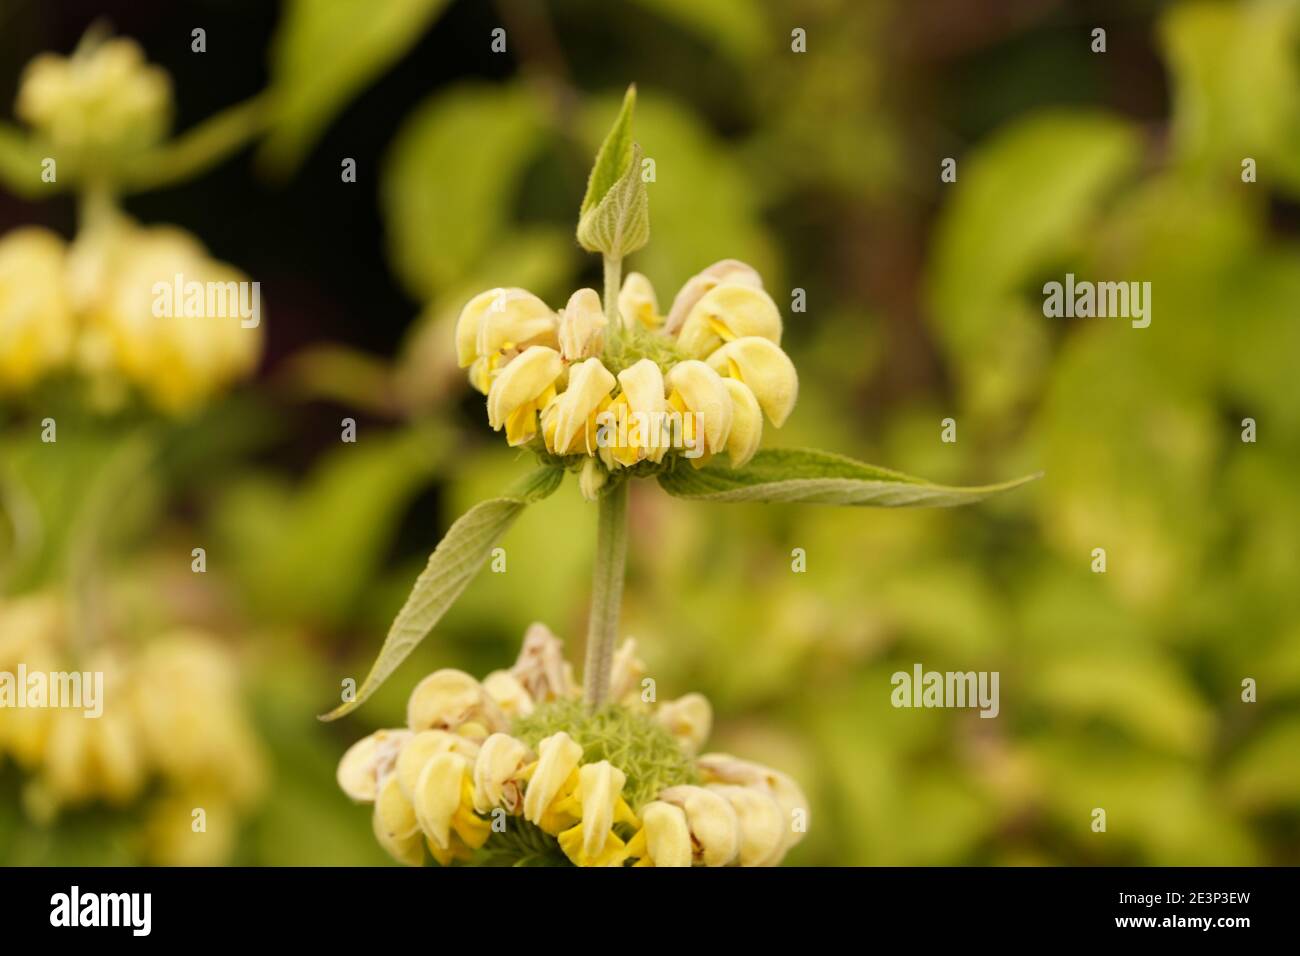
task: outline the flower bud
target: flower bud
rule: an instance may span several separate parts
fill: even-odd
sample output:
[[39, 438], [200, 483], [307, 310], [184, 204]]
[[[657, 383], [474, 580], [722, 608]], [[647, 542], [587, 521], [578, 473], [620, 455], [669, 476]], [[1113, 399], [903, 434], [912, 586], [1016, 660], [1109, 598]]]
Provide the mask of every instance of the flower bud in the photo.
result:
[[770, 296], [761, 289], [739, 284], [721, 284], [705, 294], [690, 311], [681, 328], [677, 340], [680, 351], [688, 357], [705, 358], [725, 342], [749, 336], [761, 337], [779, 345], [782, 328], [780, 314]]
[[653, 287], [648, 278], [638, 272], [631, 272], [625, 278], [618, 299], [618, 307], [623, 324], [630, 327], [639, 326], [652, 331], [658, 329], [664, 321], [658, 310], [658, 304]]
[[528, 781], [524, 798], [524, 817], [531, 822], [540, 826], [544, 815], [570, 775], [578, 767], [582, 754], [582, 748], [566, 733], [561, 731], [545, 738], [538, 744], [538, 761]]
[[778, 345], [765, 338], [751, 336], [734, 340], [722, 346], [709, 357], [709, 366], [720, 373], [743, 382], [752, 391], [761, 407], [776, 428], [782, 427], [797, 401], [798, 379], [793, 363]]
[[549, 347], [531, 346], [502, 369], [491, 384], [488, 394], [487, 406], [489, 422], [494, 431], [505, 426], [509, 445], [516, 446], [528, 442], [537, 434], [537, 415], [555, 400], [555, 384], [563, 372], [563, 364], [559, 353]]
[[663, 330], [670, 335], [677, 335], [688, 315], [703, 296], [720, 284], [742, 285], [757, 289], [762, 289], [761, 277], [753, 268], [738, 260], [726, 259], [713, 264], [692, 278], [684, 285], [675, 298]]
[[[612, 664], [609, 691], [609, 697], [613, 701], [629, 705], [629, 698], [638, 693], [640, 683], [645, 673], [645, 664], [636, 656], [636, 641], [628, 637], [616, 651]], [[639, 702], [639, 696], [635, 699]]]
[[570, 665], [565, 661], [563, 654], [563, 642], [544, 624], [534, 621], [525, 633], [520, 653], [510, 672], [519, 680], [534, 702], [543, 703], [574, 696], [577, 692]]
[[604, 349], [605, 331], [609, 321], [603, 312], [599, 295], [593, 289], [585, 288], [573, 293], [559, 318], [558, 333], [561, 354], [565, 361], [572, 363], [600, 355]]
[[593, 457], [585, 461], [579, 476], [579, 487], [584, 500], [591, 502], [597, 501], [609, 478], [609, 472], [605, 465], [598, 459]]

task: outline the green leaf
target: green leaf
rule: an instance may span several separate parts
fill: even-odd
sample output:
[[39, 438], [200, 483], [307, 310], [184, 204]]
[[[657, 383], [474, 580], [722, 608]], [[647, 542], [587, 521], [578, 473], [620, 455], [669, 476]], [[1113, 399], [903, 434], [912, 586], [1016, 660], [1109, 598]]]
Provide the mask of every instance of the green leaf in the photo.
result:
[[769, 40], [772, 34], [762, 5], [745, 0], [712, 0], [708, 3], [702, 3], [697, 0], [636, 0], [639, 4], [665, 19], [694, 34], [711, 48], [716, 47], [740, 63], [748, 64], [760, 57], [770, 46]]
[[213, 115], [174, 139], [148, 152], [135, 161], [125, 174], [123, 186], [131, 190], [156, 189], [193, 178], [239, 150], [264, 129], [269, 117], [268, 102], [262, 97], [256, 97]]
[[334, 720], [359, 707], [387, 678], [427, 635], [470, 583], [493, 548], [527, 505], [547, 497], [559, 487], [564, 474], [562, 467], [546, 466], [533, 473], [511, 494], [481, 502], [456, 520], [433, 552], [425, 569], [416, 581], [411, 593], [392, 625], [377, 658], [353, 699], [322, 716], [321, 720]]
[[271, 59], [272, 89], [275, 100], [275, 126], [265, 145], [261, 158], [282, 175], [294, 167], [334, 116], [357, 93], [405, 54], [448, 4], [448, 0], [290, 0], [275, 39]]
[[619, 113], [598, 151], [597, 156], [589, 177], [587, 189], [580, 208], [580, 218], [584, 216], [602, 200], [618, 180], [622, 178], [631, 163], [633, 144], [631, 129], [636, 99], [636, 89], [633, 83], [626, 92]]
[[761, 450], [743, 470], [718, 465], [697, 469], [679, 460], [677, 467], [661, 476], [659, 482], [668, 493], [681, 498], [726, 502], [776, 502], [888, 507], [942, 507], [968, 504], [1034, 480], [1038, 474], [999, 484], [973, 487], [952, 487], [933, 484], [926, 481], [821, 450]]
[[19, 196], [26, 198], [36, 198], [58, 192], [61, 188], [59, 183], [47, 183], [42, 181], [42, 154], [36, 143], [20, 130], [7, 124], [0, 123], [0, 183]]
[[642, 153], [639, 145], [634, 144], [630, 167], [599, 203], [580, 219], [577, 234], [579, 244], [588, 251], [601, 253], [611, 258], [620, 259], [644, 246], [649, 240], [648, 192], [640, 171]]
[[[500, 275], [500, 259], [512, 241], [523, 242], [524, 236], [510, 226], [517, 184], [538, 152], [545, 134], [544, 111], [534, 92], [523, 86], [462, 85], [424, 101], [403, 125], [386, 160], [381, 181], [381, 197], [390, 251], [398, 274], [415, 297], [426, 301], [475, 275], [488, 273], [489, 259], [494, 259], [492, 275]], [[572, 249], [571, 242], [559, 227], [533, 238], [532, 247]], [[505, 284], [494, 276], [490, 285]]]

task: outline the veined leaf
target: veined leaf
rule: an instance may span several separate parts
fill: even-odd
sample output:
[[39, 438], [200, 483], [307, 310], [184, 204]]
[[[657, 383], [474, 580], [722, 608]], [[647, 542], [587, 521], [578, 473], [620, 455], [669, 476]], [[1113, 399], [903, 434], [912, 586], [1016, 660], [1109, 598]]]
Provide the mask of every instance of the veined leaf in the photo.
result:
[[527, 505], [547, 497], [559, 487], [565, 471], [558, 467], [544, 467], [531, 475], [510, 494], [479, 503], [455, 521], [434, 551], [393, 624], [375, 661], [352, 701], [346, 702], [320, 719], [333, 721], [359, 707], [387, 678], [428, 634], [473, 579], [493, 548]]
[[642, 152], [639, 145], [633, 144], [631, 158], [627, 170], [598, 203], [580, 218], [577, 233], [579, 243], [584, 249], [620, 259], [645, 245], [649, 239], [648, 193], [640, 171]]
[[0, 123], [0, 184], [26, 199], [54, 193], [62, 189], [59, 184], [42, 182], [42, 155], [37, 145], [22, 131], [7, 124]]
[[727, 502], [776, 502], [888, 507], [945, 507], [971, 503], [1036, 479], [1038, 474], [999, 484], [970, 487], [947, 487], [822, 450], [761, 450], [743, 470], [716, 465], [700, 469], [682, 464], [661, 476], [659, 482], [668, 493], [681, 498]]
[[619, 114], [598, 151], [596, 159], [589, 177], [587, 189], [580, 208], [580, 218], [584, 216], [602, 200], [614, 185], [624, 174], [631, 164], [633, 142], [631, 132], [631, 127], [636, 98], [636, 85], [631, 85], [626, 92]]

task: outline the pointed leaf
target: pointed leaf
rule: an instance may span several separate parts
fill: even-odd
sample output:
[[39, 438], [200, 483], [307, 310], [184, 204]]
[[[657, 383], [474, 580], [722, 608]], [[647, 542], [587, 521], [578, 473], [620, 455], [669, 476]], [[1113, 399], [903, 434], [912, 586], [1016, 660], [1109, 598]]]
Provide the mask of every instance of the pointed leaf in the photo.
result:
[[623, 176], [629, 165], [633, 146], [631, 128], [636, 98], [636, 85], [630, 85], [626, 93], [619, 114], [598, 151], [589, 179], [586, 193], [580, 208], [580, 217], [584, 216], [603, 199], [618, 180]]
[[320, 718], [329, 721], [341, 717], [360, 706], [387, 678], [428, 634], [473, 579], [493, 548], [527, 505], [551, 495], [561, 483], [564, 471], [557, 467], [545, 467], [532, 474], [511, 494], [479, 503], [455, 521], [434, 551], [393, 624], [375, 661], [353, 700], [346, 702]]
[[776, 449], [759, 452], [743, 470], [716, 465], [697, 470], [683, 461], [660, 477], [660, 484], [668, 493], [681, 498], [727, 502], [777, 502], [886, 507], [943, 507], [967, 504], [1019, 486], [1040, 476], [1036, 474], [1001, 484], [972, 487], [944, 486], [819, 450]]

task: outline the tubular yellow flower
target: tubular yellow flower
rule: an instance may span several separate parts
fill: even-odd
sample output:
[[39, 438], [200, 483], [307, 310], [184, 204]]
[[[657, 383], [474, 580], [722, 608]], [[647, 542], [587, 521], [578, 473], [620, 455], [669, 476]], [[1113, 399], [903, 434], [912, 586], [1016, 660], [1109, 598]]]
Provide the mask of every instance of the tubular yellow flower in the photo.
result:
[[605, 332], [608, 320], [603, 311], [599, 295], [593, 289], [585, 288], [573, 293], [559, 318], [558, 333], [561, 354], [565, 361], [571, 363], [600, 355], [604, 348]]
[[74, 336], [74, 317], [64, 283], [65, 245], [58, 235], [43, 229], [31, 227], [13, 231], [0, 240], [0, 392], [24, 390], [49, 371], [66, 363], [71, 355]]
[[637, 860], [634, 866], [677, 867], [690, 867], [692, 863], [692, 849], [691, 836], [685, 812], [678, 806], [662, 801], [651, 801], [641, 811], [642, 827], [627, 844], [626, 856]]
[[476, 810], [481, 813], [487, 813], [494, 808], [503, 807], [514, 816], [522, 809], [522, 789], [518, 779], [524, 768], [531, 760], [531, 755], [526, 745], [507, 734], [499, 733], [491, 736], [484, 742], [474, 766], [473, 778], [474, 788], [473, 803]]
[[669, 441], [664, 428], [667, 406], [664, 378], [657, 364], [649, 359], [643, 359], [619, 373], [617, 378], [622, 390], [599, 415], [597, 439], [603, 455], [622, 466], [631, 466], [643, 460], [660, 461], [667, 450]]
[[605, 760], [581, 766], [576, 791], [556, 811], [566, 812], [580, 819], [574, 826], [558, 834], [559, 845], [572, 862], [580, 866], [621, 866], [625, 858], [625, 843], [612, 829], [616, 823], [627, 823], [634, 826], [639, 822], [620, 794], [627, 780], [625, 774]]
[[557, 316], [541, 299], [521, 288], [494, 288], [478, 295], [465, 305], [458, 318], [455, 333], [458, 364], [463, 368], [470, 368], [470, 383], [482, 393], [487, 394], [496, 371], [530, 346], [540, 345], [558, 349]]
[[732, 426], [726, 447], [732, 466], [736, 468], [742, 467], [750, 461], [760, 446], [763, 426], [761, 408], [752, 390], [737, 378], [726, 377], [723, 382], [732, 401]]
[[374, 833], [379, 843], [395, 860], [409, 866], [419, 866], [423, 861], [423, 841], [414, 807], [402, 792], [396, 777], [390, 775], [380, 783], [374, 806], [372, 821]]
[[446, 865], [454, 858], [463, 858], [469, 854], [463, 851], [478, 849], [486, 842], [491, 832], [490, 824], [473, 813], [473, 799], [474, 791], [470, 761], [460, 754], [447, 752], [432, 757], [425, 764], [417, 780], [412, 801], [418, 823], [428, 840], [429, 848], [439, 863]]
[[676, 700], [663, 703], [655, 714], [657, 721], [664, 726], [688, 754], [694, 755], [708, 738], [712, 728], [712, 710], [707, 698], [698, 693], [689, 693]]
[[538, 746], [538, 759], [526, 773], [528, 777], [524, 798], [524, 815], [527, 820], [549, 831], [548, 827], [543, 824], [552, 804], [566, 791], [571, 792], [577, 781], [577, 771], [583, 750], [567, 733], [560, 731], [542, 740]]
[[750, 336], [763, 338], [779, 345], [782, 329], [780, 314], [770, 296], [761, 289], [739, 284], [724, 283], [715, 287], [701, 298], [686, 317], [677, 339], [678, 347], [685, 356], [704, 359], [726, 342]]
[[377, 795], [380, 779], [392, 772], [403, 746], [413, 736], [409, 730], [379, 730], [353, 744], [345, 753], [339, 764], [336, 776], [340, 787], [348, 797], [357, 802], [373, 802]]
[[427, 676], [415, 688], [408, 701], [408, 726], [415, 731], [434, 729], [450, 730], [471, 736], [487, 737], [490, 732], [505, 729], [507, 722], [504, 715], [473, 677], [461, 671], [450, 669], [442, 669]]
[[415, 734], [403, 745], [395, 765], [395, 772], [402, 790], [409, 800], [414, 801], [418, 779], [425, 766], [434, 756], [451, 753], [473, 760], [478, 756], [479, 745], [473, 740], [443, 730], [426, 730]]
[[571, 367], [567, 389], [543, 413], [543, 432], [548, 450], [557, 455], [580, 453], [593, 454], [596, 447], [597, 415], [608, 405], [616, 379], [597, 358], [590, 358]]
[[555, 383], [563, 373], [564, 365], [559, 353], [553, 349], [543, 346], [531, 346], [498, 372], [490, 387], [487, 403], [489, 422], [494, 431], [505, 427], [508, 441], [511, 446], [523, 444], [533, 439], [537, 432], [537, 416], [554, 401], [556, 396]]
[[694, 845], [693, 859], [705, 866], [726, 866], [735, 859], [739, 846], [739, 822], [733, 806], [719, 794], [700, 786], [682, 785], [669, 788], [658, 795], [660, 800], [680, 807], [684, 812]]
[[[701, 453], [691, 461], [695, 466], [702, 466], [711, 456], [725, 449], [732, 425], [732, 399], [720, 376], [706, 364], [696, 359], [679, 362], [670, 371], [665, 381], [669, 390], [668, 405], [683, 416], [683, 436], [685, 445], [697, 447]], [[697, 434], [697, 415], [703, 423], [703, 435]]]
[[639, 326], [652, 331], [659, 329], [665, 319], [659, 314], [657, 300], [653, 287], [648, 278], [638, 272], [631, 272], [625, 277], [618, 299], [619, 312], [625, 326]]
[[744, 867], [774, 865], [782, 857], [785, 825], [780, 808], [771, 796], [756, 789], [734, 785], [710, 784], [708, 788], [723, 797], [732, 807], [736, 814], [738, 824], [739, 842], [737, 864]]
[[757, 289], [763, 288], [761, 278], [753, 268], [738, 260], [725, 259], [711, 265], [687, 281], [675, 298], [663, 330], [670, 335], [677, 335], [689, 314], [704, 295], [722, 283], [746, 286]]
[[709, 366], [719, 373], [742, 382], [752, 391], [762, 409], [777, 429], [783, 425], [796, 403], [798, 391], [798, 377], [792, 362], [779, 346], [765, 338], [752, 336], [736, 339], [719, 348], [708, 359]]

